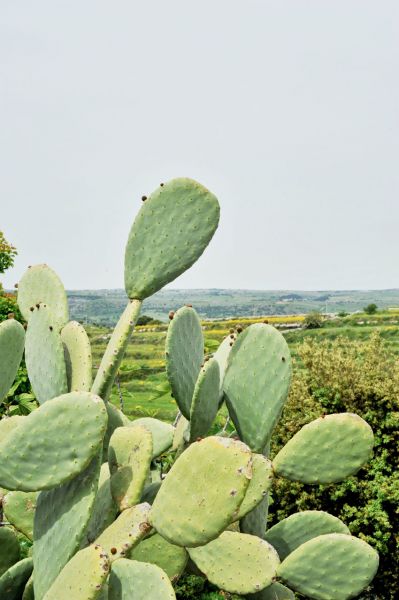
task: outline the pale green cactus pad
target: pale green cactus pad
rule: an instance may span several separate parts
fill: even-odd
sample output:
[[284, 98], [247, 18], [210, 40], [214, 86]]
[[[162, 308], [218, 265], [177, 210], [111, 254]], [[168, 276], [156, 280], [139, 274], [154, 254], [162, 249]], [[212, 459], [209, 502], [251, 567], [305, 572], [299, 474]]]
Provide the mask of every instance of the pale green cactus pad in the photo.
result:
[[76, 553], [73, 558], [69, 561], [46, 594], [43, 600], [96, 600], [100, 598], [101, 593], [101, 589], [107, 578], [109, 573], [109, 561], [106, 552], [98, 545], [92, 545]]
[[60, 397], [44, 404], [27, 417], [0, 442], [0, 485], [8, 490], [35, 491], [56, 487], [78, 475], [89, 463], [100, 448], [106, 427], [106, 409], [101, 399], [88, 392], [74, 392]]
[[67, 377], [63, 346], [60, 334], [55, 325], [50, 311], [47, 305], [40, 304], [32, 310], [26, 334], [25, 353], [26, 366], [33, 390], [40, 404], [67, 392], [68, 390]]
[[[90, 463], [88, 467], [73, 479], [62, 485], [49, 491], [41, 492], [38, 499], [34, 523], [34, 541], [33, 550], [35, 599], [41, 600], [49, 589], [64, 567], [79, 548], [91, 515], [96, 493], [100, 467], [100, 457], [96, 456]], [[59, 543], [60, 538], [64, 543]]]
[[6, 519], [19, 531], [32, 541], [33, 539], [33, 521], [37, 502], [38, 492], [29, 492], [11, 491], [4, 497], [3, 504], [3, 509]]
[[22, 600], [35, 600], [34, 593], [33, 577], [31, 574], [31, 576], [26, 584], [22, 597]]
[[17, 537], [12, 528], [0, 526], [0, 577], [13, 565], [19, 561], [20, 555], [20, 545]]
[[61, 331], [61, 339], [64, 347], [64, 351], [68, 386], [68, 391], [90, 391], [92, 383], [92, 357], [90, 341], [84, 328], [81, 324], [75, 321], [70, 321]]
[[91, 391], [107, 401], [110, 394], [114, 380], [123, 357], [132, 335], [141, 307], [141, 301], [137, 300], [129, 301], [114, 330], [98, 369]]
[[199, 258], [209, 243], [218, 225], [220, 208], [216, 197], [199, 183], [187, 178], [177, 178], [166, 183], [153, 192], [144, 203], [136, 217], [130, 232], [125, 253], [125, 286], [128, 297], [142, 300], [153, 294], [186, 270]]
[[148, 521], [148, 515], [150, 508], [150, 504], [145, 503], [126, 509], [119, 516], [98, 538], [96, 543], [102, 546], [109, 555], [109, 557], [112, 562], [118, 559], [125, 557], [134, 546], [139, 543], [142, 538], [149, 533], [151, 527]]
[[278, 575], [285, 583], [296, 591], [316, 600], [344, 600], [357, 596], [372, 580], [378, 568], [379, 559], [376, 551], [364, 541], [348, 535], [334, 533], [320, 536], [312, 539], [298, 547], [282, 562], [278, 569]]
[[150, 514], [150, 522], [159, 533], [171, 543], [181, 546], [191, 547], [205, 544], [218, 536], [231, 522], [245, 495], [252, 473], [252, 458], [248, 447], [241, 443], [230, 439], [213, 436], [194, 443], [180, 455], [167, 475], [154, 501]]
[[31, 558], [26, 558], [12, 565], [0, 578], [0, 596], [1, 600], [20, 600], [24, 591], [25, 586], [32, 573], [33, 563]]
[[109, 582], [109, 600], [175, 600], [176, 597], [170, 581], [164, 571], [155, 565], [127, 559], [121, 559], [113, 564]]
[[186, 566], [188, 559], [188, 553], [184, 548], [171, 544], [160, 535], [156, 533], [141, 541], [130, 553], [129, 558], [142, 562], [155, 564], [164, 571], [172, 582], [176, 581], [182, 574]]
[[259, 504], [240, 519], [239, 524], [241, 532], [257, 536], [263, 539], [266, 529], [268, 512], [269, 502], [269, 495], [267, 494]]
[[84, 538], [85, 545], [93, 543], [97, 538], [115, 519], [118, 513], [118, 508], [112, 497], [110, 482], [110, 473], [108, 463], [102, 463], [101, 468], [97, 491], [89, 523]]
[[262, 453], [276, 424], [288, 395], [291, 376], [291, 360], [288, 346], [283, 336], [274, 327], [261, 323], [257, 323], [250, 326], [240, 334], [232, 347], [228, 361], [228, 365], [224, 380], [225, 399], [230, 415], [240, 437], [255, 452]]
[[247, 596], [248, 600], [295, 600], [294, 593], [290, 589], [285, 586], [281, 584], [276, 582], [269, 586], [263, 590], [254, 594]]
[[271, 545], [257, 537], [245, 534], [225, 531], [220, 537], [201, 547], [188, 549], [189, 555], [201, 572], [205, 574], [208, 580], [220, 588], [229, 592], [243, 595], [257, 592], [270, 585], [276, 576], [276, 571], [280, 561], [276, 551]]
[[199, 374], [194, 390], [190, 413], [190, 441], [194, 441], [198, 438], [205, 436], [208, 432], [217, 414], [219, 405], [219, 384], [220, 380], [219, 367], [218, 362], [212, 358], [206, 361]]
[[120, 427], [115, 430], [110, 440], [108, 452], [108, 460], [111, 476], [111, 493], [116, 503], [121, 511], [133, 506], [139, 502], [145, 483], [149, 473], [153, 450], [152, 435], [150, 431], [143, 426], [137, 425], [134, 427]]
[[350, 535], [348, 527], [339, 519], [324, 511], [310, 510], [294, 514], [276, 524], [267, 531], [264, 537], [277, 551], [281, 560], [283, 560], [298, 547], [302, 544], [313, 538], [324, 534], [335, 533]]
[[178, 421], [176, 425], [175, 430], [173, 441], [172, 450], [177, 450], [182, 448], [189, 441], [190, 437], [190, 424], [188, 420], [183, 416], [185, 415], [180, 414]]
[[23, 354], [25, 337], [25, 331], [22, 325], [17, 321], [13, 319], [8, 319], [0, 323], [0, 403], [7, 394], [16, 376]]
[[24, 421], [26, 417], [21, 415], [15, 415], [11, 417], [3, 417], [0, 421], [0, 444], [4, 441], [9, 434], [14, 430]]
[[144, 488], [140, 501], [141, 502], [147, 502], [152, 505], [159, 490], [161, 486], [161, 481], [157, 481], [159, 482], [155, 482], [151, 483]]
[[270, 460], [261, 454], [253, 454], [252, 459], [252, 476], [243, 501], [239, 508], [238, 514], [234, 519], [241, 519], [248, 513], [254, 509], [266, 496], [272, 484], [273, 478], [272, 464]]
[[131, 426], [139, 425], [145, 427], [152, 435], [153, 446], [152, 459], [156, 458], [162, 454], [172, 446], [175, 430], [175, 428], [170, 424], [151, 417], [142, 417], [131, 422]]
[[195, 386], [204, 358], [204, 344], [201, 323], [195, 309], [185, 306], [176, 311], [168, 328], [165, 350], [166, 354], [166, 371], [172, 390], [173, 395], [183, 415], [188, 419], [190, 418], [190, 409]]
[[40, 264], [28, 268], [19, 282], [18, 291], [18, 304], [21, 312], [26, 321], [29, 321], [31, 314], [31, 308], [39, 304], [47, 304], [52, 315], [52, 321], [58, 332], [67, 323], [69, 314], [67, 296], [63, 285], [59, 277], [51, 268], [44, 264]]
[[108, 454], [109, 441], [115, 429], [119, 427], [130, 426], [131, 422], [128, 417], [123, 414], [119, 409], [109, 402], [105, 402], [107, 413], [108, 418], [106, 434], [105, 434], [103, 442], [103, 454], [106, 458]]
[[227, 368], [229, 356], [233, 345], [237, 337], [237, 333], [231, 333], [223, 339], [223, 340], [215, 353], [214, 352], [213, 358], [218, 362], [220, 375], [219, 403], [220, 406], [224, 398], [224, 391], [223, 387], [224, 383], [224, 379]]
[[340, 481], [355, 473], [369, 460], [374, 443], [373, 433], [369, 425], [360, 416], [350, 413], [334, 414], [319, 418], [306, 425], [288, 441], [272, 462], [276, 474], [295, 481], [301, 481], [305, 483], [331, 483]]

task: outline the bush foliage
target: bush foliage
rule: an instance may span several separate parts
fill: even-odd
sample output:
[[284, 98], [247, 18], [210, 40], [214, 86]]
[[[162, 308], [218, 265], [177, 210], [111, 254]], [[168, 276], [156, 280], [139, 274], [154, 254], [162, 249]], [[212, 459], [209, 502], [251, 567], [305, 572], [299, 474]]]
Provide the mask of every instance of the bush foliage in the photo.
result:
[[397, 597], [399, 582], [398, 532], [399, 528], [398, 508], [399, 504], [398, 434], [399, 410], [399, 361], [387, 349], [378, 333], [372, 335], [366, 343], [339, 338], [332, 342], [305, 341], [298, 349], [299, 356], [289, 400], [275, 435], [273, 455], [305, 424], [323, 414], [348, 411], [358, 413], [372, 426], [375, 436], [374, 458], [358, 474], [339, 484], [312, 486], [278, 479], [274, 494], [276, 510], [270, 507], [269, 526], [299, 510], [314, 509], [326, 510], [342, 519], [349, 527], [352, 534], [364, 539], [380, 552], [380, 568], [369, 592], [365, 593], [362, 598], [392, 600]]

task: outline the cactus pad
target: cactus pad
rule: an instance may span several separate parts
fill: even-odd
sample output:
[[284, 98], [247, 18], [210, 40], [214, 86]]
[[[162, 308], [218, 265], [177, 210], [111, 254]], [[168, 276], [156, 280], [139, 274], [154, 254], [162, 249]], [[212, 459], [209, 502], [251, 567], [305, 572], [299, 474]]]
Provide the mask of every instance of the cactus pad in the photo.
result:
[[206, 362], [201, 369], [194, 390], [190, 414], [190, 441], [195, 441], [197, 438], [205, 436], [210, 428], [217, 414], [219, 405], [219, 384], [220, 380], [219, 367], [218, 362], [212, 358]]
[[31, 576], [26, 584], [22, 597], [22, 600], [35, 600], [34, 595], [34, 593], [33, 576], [31, 574]]
[[41, 600], [65, 566], [79, 548], [82, 539], [90, 517], [96, 493], [100, 466], [100, 457], [96, 456], [85, 470], [70, 481], [54, 489], [40, 493], [37, 504], [34, 523], [34, 541], [33, 550], [35, 599]]
[[101, 399], [88, 392], [74, 392], [60, 397], [44, 404], [23, 420], [17, 428], [10, 432], [0, 444], [0, 454], [2, 458], [0, 465], [0, 485], [9, 490], [32, 491], [48, 489], [64, 483], [80, 473], [89, 463], [100, 447], [106, 426], [106, 409]]
[[16, 563], [5, 572], [0, 578], [0, 596], [1, 600], [20, 600], [24, 591], [25, 586], [32, 573], [33, 565], [31, 558], [26, 558]]
[[9, 434], [14, 430], [24, 421], [26, 417], [21, 415], [15, 415], [11, 417], [3, 417], [0, 421], [0, 444], [4, 441]]
[[110, 394], [114, 380], [128, 344], [131, 338], [141, 307], [141, 301], [137, 300], [129, 301], [116, 326], [113, 332], [103, 356], [92, 387], [92, 392], [98, 395], [106, 401]]
[[12, 491], [6, 495], [3, 501], [3, 508], [6, 519], [19, 531], [32, 541], [33, 539], [33, 523], [38, 494], [37, 492], [28, 492]]
[[116, 429], [111, 437], [108, 452], [108, 460], [111, 476], [111, 493], [116, 503], [121, 511], [135, 505], [140, 499], [147, 477], [149, 473], [153, 450], [152, 435], [150, 431], [142, 426], [138, 425], [134, 427], [121, 427]]
[[249, 445], [254, 452], [262, 453], [276, 424], [288, 395], [291, 376], [291, 362], [289, 349], [283, 336], [274, 327], [259, 323], [250, 326], [240, 334], [232, 347], [228, 361], [228, 365], [224, 380], [224, 389], [226, 402], [230, 415], [239, 435], [243, 442]]
[[190, 418], [190, 407], [195, 386], [204, 358], [204, 344], [201, 323], [195, 309], [185, 306], [176, 311], [172, 320], [169, 325], [166, 340], [166, 371], [172, 390], [173, 395], [183, 415], [188, 419]]
[[295, 600], [294, 593], [290, 589], [283, 585], [279, 583], [274, 583], [263, 590], [247, 597], [248, 600]]
[[172, 582], [176, 581], [182, 574], [186, 566], [188, 558], [188, 553], [184, 548], [171, 544], [157, 533], [141, 541], [130, 553], [129, 558], [142, 562], [154, 564], [164, 570]]
[[331, 483], [340, 481], [355, 473], [367, 462], [370, 457], [373, 446], [373, 434], [369, 425], [360, 416], [350, 413], [334, 414], [319, 418], [304, 426], [299, 432], [295, 434], [276, 456], [273, 462], [273, 466], [276, 474], [295, 481], [301, 481], [305, 483]]
[[255, 508], [263, 499], [267, 494], [271, 486], [273, 479], [272, 465], [271, 461], [264, 456], [259, 454], [254, 454], [252, 458], [252, 476], [243, 501], [239, 509], [238, 514], [234, 519], [240, 519]]
[[190, 557], [196, 565], [206, 576], [210, 582], [231, 593], [243, 595], [257, 592], [271, 584], [276, 575], [276, 570], [280, 562], [277, 553], [271, 545], [257, 537], [245, 534], [225, 531], [220, 537], [201, 547], [188, 549]]
[[186, 270], [199, 258], [209, 243], [218, 225], [219, 217], [219, 205], [215, 196], [199, 183], [187, 178], [177, 178], [166, 183], [153, 192], [144, 203], [136, 217], [130, 232], [125, 253], [125, 288], [129, 298], [143, 299], [153, 294]]
[[44, 264], [40, 264], [28, 268], [19, 282], [18, 291], [18, 304], [21, 312], [26, 321], [29, 321], [31, 314], [30, 309], [38, 304], [45, 304], [48, 306], [52, 316], [52, 321], [58, 333], [68, 320], [68, 302], [64, 287], [59, 277], [51, 268]]
[[68, 391], [90, 391], [92, 383], [92, 358], [90, 341], [84, 328], [81, 324], [75, 321], [70, 321], [61, 331], [61, 339], [63, 343], [68, 385]]
[[110, 482], [110, 473], [108, 463], [103, 463], [101, 467], [97, 491], [93, 507], [91, 513], [90, 520], [85, 533], [85, 545], [93, 543], [97, 538], [115, 519], [118, 513], [118, 509], [112, 497]]
[[8, 392], [15, 379], [23, 354], [25, 337], [25, 332], [23, 326], [17, 321], [13, 319], [8, 319], [0, 323], [0, 403]]
[[34, 392], [40, 404], [67, 392], [68, 387], [63, 345], [60, 334], [54, 324], [50, 310], [46, 305], [40, 304], [32, 310], [26, 334], [25, 357], [28, 374]]
[[151, 417], [145, 417], [139, 418], [131, 422], [131, 426], [139, 425], [145, 427], [152, 435], [153, 446], [152, 459], [156, 458], [172, 446], [175, 429], [172, 425]]
[[219, 406], [222, 402], [224, 397], [224, 391], [223, 387], [224, 383], [224, 379], [227, 368], [230, 352], [237, 335], [232, 333], [225, 337], [212, 357], [219, 363], [220, 380], [219, 399]]
[[142, 538], [150, 532], [151, 528], [148, 522], [148, 514], [150, 507], [146, 502], [127, 509], [122, 512], [119, 516], [99, 537], [96, 542], [104, 547], [112, 561], [125, 557], [132, 548], [139, 543]]
[[202, 545], [217, 537], [231, 522], [243, 499], [252, 474], [251, 464], [252, 462], [250, 450], [242, 443], [230, 439], [213, 436], [194, 443], [180, 455], [167, 475], [154, 501], [150, 514], [150, 522], [159, 533], [172, 544], [190, 547]]
[[109, 600], [175, 600], [176, 597], [170, 581], [165, 572], [156, 565], [132, 560], [122, 559], [113, 564], [109, 582]]
[[76, 553], [73, 558], [69, 561], [46, 594], [43, 600], [97, 600], [101, 594], [101, 589], [107, 578], [109, 573], [109, 562], [108, 557], [104, 550], [98, 545], [92, 545]]
[[11, 528], [0, 526], [0, 577], [13, 565], [18, 562], [20, 555], [20, 548], [17, 536]]
[[298, 547], [282, 562], [278, 570], [278, 574], [281, 579], [296, 591], [316, 600], [344, 600], [357, 596], [370, 582], [378, 569], [378, 553], [364, 541], [348, 535], [332, 533], [320, 536], [312, 539]]
[[342, 521], [326, 512], [313, 510], [296, 513], [281, 521], [269, 529], [264, 537], [277, 551], [281, 560], [283, 560], [300, 545], [315, 537], [325, 534], [336, 533], [350, 535], [350, 531]]

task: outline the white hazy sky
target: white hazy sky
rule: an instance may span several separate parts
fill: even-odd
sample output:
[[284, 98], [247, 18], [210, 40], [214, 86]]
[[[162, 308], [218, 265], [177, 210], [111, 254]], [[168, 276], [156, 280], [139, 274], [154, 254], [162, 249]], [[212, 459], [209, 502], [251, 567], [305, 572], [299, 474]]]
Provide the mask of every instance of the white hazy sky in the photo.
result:
[[155, 0], [151, 1], [51, 0], [0, 0], [0, 227], [20, 251], [15, 267], [2, 280], [10, 288], [30, 263], [46, 262], [59, 273], [68, 289], [123, 287], [123, 255], [127, 235], [143, 194], [148, 194], [161, 182], [177, 176], [194, 177], [212, 190], [220, 200], [222, 212], [221, 225], [206, 253], [191, 270], [174, 282], [173, 287], [210, 287], [310, 289], [399, 287], [399, 2], [395, 0]]

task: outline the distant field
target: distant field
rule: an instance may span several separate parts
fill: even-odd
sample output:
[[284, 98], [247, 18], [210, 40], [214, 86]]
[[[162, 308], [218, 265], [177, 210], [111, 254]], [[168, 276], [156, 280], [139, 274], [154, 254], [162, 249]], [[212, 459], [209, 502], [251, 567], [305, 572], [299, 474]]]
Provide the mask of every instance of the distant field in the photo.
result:
[[[165, 372], [164, 348], [167, 324], [141, 326], [136, 329], [121, 367], [119, 377], [120, 392], [115, 385], [110, 399], [119, 407], [122, 398], [123, 410], [131, 416], [149, 415], [172, 421], [176, 414], [176, 405], [171, 396]], [[266, 320], [281, 330], [285, 336], [295, 358], [297, 346], [307, 338], [326, 339], [332, 340], [339, 336], [344, 336], [350, 339], [366, 340], [373, 331], [379, 331], [394, 353], [399, 355], [399, 310], [381, 312], [372, 316], [358, 314], [327, 320], [321, 329], [305, 330], [301, 326], [304, 317], [296, 315], [281, 317], [262, 317], [251, 319], [246, 318], [215, 321], [203, 321], [206, 352], [213, 352], [222, 339], [228, 334], [230, 328], [240, 325], [245, 327], [252, 323]], [[93, 354], [93, 364], [98, 367], [112, 329], [96, 326], [87, 327], [92, 342]]]

